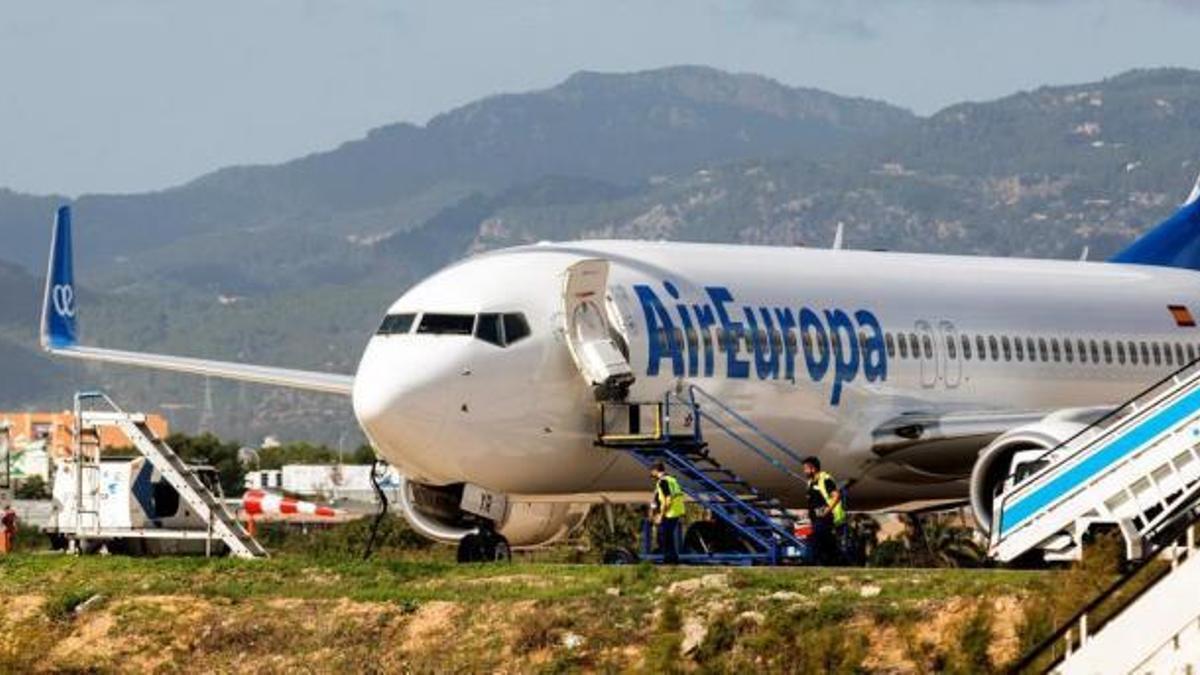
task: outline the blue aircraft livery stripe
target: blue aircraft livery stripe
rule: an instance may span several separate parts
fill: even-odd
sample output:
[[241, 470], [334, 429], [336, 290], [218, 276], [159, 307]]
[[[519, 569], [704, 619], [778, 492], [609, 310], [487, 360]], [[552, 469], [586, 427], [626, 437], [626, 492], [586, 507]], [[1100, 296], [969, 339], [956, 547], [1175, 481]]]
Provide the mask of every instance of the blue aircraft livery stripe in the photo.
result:
[[1025, 498], [1004, 509], [1001, 518], [1000, 530], [1003, 534], [1101, 471], [1118, 461], [1196, 412], [1200, 405], [1200, 389], [1188, 394], [1116, 438], [1100, 450], [1052, 480]]

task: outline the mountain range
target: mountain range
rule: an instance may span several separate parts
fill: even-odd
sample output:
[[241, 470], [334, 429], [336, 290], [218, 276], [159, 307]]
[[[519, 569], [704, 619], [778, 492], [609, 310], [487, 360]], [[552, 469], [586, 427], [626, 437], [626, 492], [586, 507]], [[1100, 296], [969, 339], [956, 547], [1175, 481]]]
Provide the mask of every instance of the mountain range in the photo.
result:
[[328, 442], [357, 440], [344, 400], [156, 373], [51, 362], [36, 351], [34, 322], [51, 213], [62, 202], [74, 207], [85, 339], [98, 344], [348, 372], [386, 306], [416, 279], [471, 252], [544, 239], [621, 237], [826, 246], [842, 222], [848, 247], [1044, 257], [1077, 257], [1085, 246], [1101, 258], [1171, 212], [1200, 168], [1200, 72], [1172, 69], [1131, 71], [1100, 82], [1042, 88], [992, 101], [957, 104], [924, 118], [883, 102], [788, 86], [760, 76], [687, 66], [629, 74], [580, 73], [547, 90], [489, 97], [436, 117], [424, 126], [394, 123], [333, 149], [277, 165], [226, 168], [171, 189], [146, 194], [81, 196], [77, 199], [0, 191], [0, 317], [0, 408], [65, 407], [73, 386], [105, 386], [131, 405], [166, 409], [181, 429], [207, 428], [251, 442], [267, 432]]

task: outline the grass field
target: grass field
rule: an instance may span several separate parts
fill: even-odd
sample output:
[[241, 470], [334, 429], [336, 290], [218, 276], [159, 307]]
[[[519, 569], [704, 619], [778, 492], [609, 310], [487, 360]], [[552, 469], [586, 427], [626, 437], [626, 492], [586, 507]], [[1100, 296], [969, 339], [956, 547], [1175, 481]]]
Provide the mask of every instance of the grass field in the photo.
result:
[[38, 670], [284, 672], [479, 672], [628, 672], [982, 672], [1002, 666], [1034, 637], [1045, 617], [1030, 619], [1028, 608], [1046, 606], [1044, 599], [1068, 592], [1073, 573], [996, 570], [788, 569], [667, 568], [525, 563], [461, 566], [445, 562], [389, 559], [364, 562], [345, 557], [284, 554], [265, 561], [186, 558], [73, 557], [39, 552], [0, 558], [0, 636], [0, 672]]

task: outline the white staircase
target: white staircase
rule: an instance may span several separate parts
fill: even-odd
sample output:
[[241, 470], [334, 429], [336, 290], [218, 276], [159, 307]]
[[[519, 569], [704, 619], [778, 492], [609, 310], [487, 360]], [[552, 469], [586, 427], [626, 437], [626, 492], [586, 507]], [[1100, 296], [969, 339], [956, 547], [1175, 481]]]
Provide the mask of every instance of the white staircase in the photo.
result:
[[1077, 558], [1084, 536], [1093, 525], [1115, 525], [1125, 537], [1127, 558], [1140, 559], [1147, 541], [1167, 522], [1200, 498], [1200, 368], [1195, 361], [1145, 391], [1066, 442], [1046, 454], [1047, 465], [995, 498], [989, 545], [990, 556], [1001, 561], [1012, 561], [1033, 549], [1041, 549], [1048, 557]]
[[1183, 514], [1167, 527], [1173, 536], [1159, 539], [1154, 555], [1148, 557], [1091, 601], [1010, 669], [1011, 673], [1042, 672], [1069, 674], [1155, 673], [1195, 673], [1200, 662], [1200, 550], [1196, 546], [1195, 528], [1200, 516], [1193, 508]]
[[1055, 666], [1052, 672], [1066, 674], [1149, 673], [1191, 673], [1200, 661], [1200, 557], [1192, 547], [1184, 560], [1094, 634], [1081, 633], [1080, 645]]
[[[266, 551], [173, 450], [149, 428], [144, 415], [124, 412], [107, 395], [97, 392], [84, 392], [76, 395], [77, 439], [99, 434], [100, 429], [105, 426], [118, 428], [153, 465], [198, 517], [208, 525], [209, 534], [221, 540], [228, 548], [231, 555], [243, 558], [261, 558], [269, 555]], [[82, 403], [88, 400], [103, 400], [111, 410], [88, 410]], [[96, 510], [81, 503], [76, 510], [80, 517], [91, 514], [95, 523]], [[80, 522], [79, 533], [83, 535], [87, 527]], [[82, 487], [77, 493], [82, 501], [85, 492]], [[83, 459], [87, 453], [79, 452], [76, 457]], [[81, 470], [77, 475], [83, 480]]]

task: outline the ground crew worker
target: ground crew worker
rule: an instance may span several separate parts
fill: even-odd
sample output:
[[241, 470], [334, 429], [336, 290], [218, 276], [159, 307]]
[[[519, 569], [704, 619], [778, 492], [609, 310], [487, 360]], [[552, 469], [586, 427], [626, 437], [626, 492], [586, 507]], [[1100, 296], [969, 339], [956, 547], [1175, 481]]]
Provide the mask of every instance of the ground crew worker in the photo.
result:
[[684, 494], [677, 479], [666, 472], [665, 464], [658, 461], [651, 470], [651, 476], [656, 480], [651, 510], [654, 523], [658, 526], [658, 543], [665, 564], [678, 564], [680, 523], [686, 510]]
[[0, 554], [7, 554], [13, 551], [15, 544], [15, 540], [17, 529], [17, 515], [10, 505], [5, 505], [3, 512], [0, 515]]
[[803, 470], [809, 482], [808, 497], [809, 518], [813, 529], [813, 541], [817, 563], [826, 565], [846, 563], [839, 543], [846, 540], [847, 519], [843, 501], [842, 493], [833, 477], [821, 469], [820, 459], [813, 455], [803, 460]]

